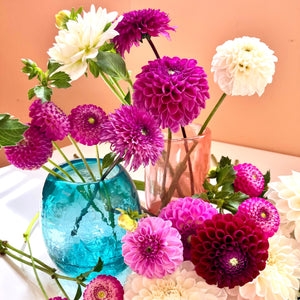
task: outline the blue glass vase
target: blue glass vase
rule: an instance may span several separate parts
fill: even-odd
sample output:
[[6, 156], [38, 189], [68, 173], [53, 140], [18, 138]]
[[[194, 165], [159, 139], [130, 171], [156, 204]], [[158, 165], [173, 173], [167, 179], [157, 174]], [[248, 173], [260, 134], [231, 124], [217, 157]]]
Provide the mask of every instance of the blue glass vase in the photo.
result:
[[[129, 209], [140, 211], [140, 206], [137, 192], [129, 175], [123, 167], [119, 165], [113, 168], [104, 181], [92, 182], [82, 160], [73, 160], [73, 164], [83, 176], [87, 183], [78, 182], [74, 183], [61, 180], [49, 174], [45, 182], [43, 190], [43, 198], [41, 212], [41, 220], [43, 237], [50, 257], [60, 270], [70, 276], [77, 276], [84, 272], [91, 270], [97, 263], [100, 256], [104, 264], [101, 274], [116, 276], [126, 269], [122, 254], [122, 247], [121, 240], [127, 231], [117, 225], [120, 213], [117, 208], [125, 210]], [[99, 173], [96, 159], [86, 159], [94, 174]], [[76, 179], [76, 174], [68, 164], [63, 164], [61, 167]], [[64, 176], [60, 171], [56, 169], [57, 173]]]

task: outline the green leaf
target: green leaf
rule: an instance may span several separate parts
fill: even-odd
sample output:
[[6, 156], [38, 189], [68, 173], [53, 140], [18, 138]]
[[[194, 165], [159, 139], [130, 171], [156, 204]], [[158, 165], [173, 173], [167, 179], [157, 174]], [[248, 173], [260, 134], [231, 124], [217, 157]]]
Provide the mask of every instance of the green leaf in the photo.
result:
[[93, 76], [96, 78], [99, 76], [99, 68], [95, 61], [91, 60], [89, 60], [89, 69]]
[[268, 189], [268, 185], [270, 181], [270, 170], [269, 170], [263, 175], [265, 183], [264, 184], [264, 189], [262, 193], [259, 197], [262, 197], [263, 198]]
[[219, 163], [220, 168], [222, 168], [228, 165], [231, 165], [231, 159], [230, 159], [227, 157], [222, 156]]
[[103, 266], [103, 262], [99, 256], [99, 258], [97, 264], [89, 271], [86, 272], [81, 274], [76, 278], [78, 278], [83, 281], [86, 278], [93, 272], [98, 272], [98, 273], [102, 270]]
[[22, 68], [22, 72], [28, 75], [29, 79], [31, 79], [38, 75], [39, 73], [39, 68], [38, 68], [36, 63], [29, 59], [23, 59], [21, 60], [25, 66]]
[[28, 90], [28, 99], [31, 100], [35, 95], [34, 88], [32, 88]]
[[111, 153], [106, 154], [103, 159], [102, 162], [102, 167], [103, 169], [107, 168], [113, 163], [116, 156], [117, 155], [113, 152], [109, 152]]
[[145, 191], [145, 182], [137, 180], [133, 180], [133, 181], [135, 185], [137, 190], [144, 191]]
[[71, 84], [69, 83], [71, 80], [71, 79], [67, 73], [61, 71], [56, 73], [55, 73], [49, 77], [50, 82], [51, 81], [50, 85], [59, 88], [67, 88], [71, 86]]
[[49, 74], [51, 74], [57, 70], [61, 65], [61, 64], [50, 59], [48, 62], [47, 69], [48, 67]]
[[115, 53], [114, 43], [109, 43], [105, 42], [99, 49], [99, 51], [113, 52]]
[[234, 181], [236, 177], [236, 171], [234, 170], [232, 165], [226, 165], [221, 168], [221, 166], [218, 172], [217, 170], [217, 182], [218, 186], [225, 184], [233, 184]]
[[35, 85], [34, 90], [36, 97], [41, 99], [42, 103], [46, 102], [51, 100], [52, 90], [52, 89], [46, 86], [43, 86], [39, 85], [41, 86], [36, 86]]
[[74, 298], [74, 300], [79, 300], [82, 294], [81, 287], [79, 283], [78, 286], [76, 294]]
[[127, 103], [129, 104], [127, 105], [131, 105], [131, 97], [130, 90], [128, 90], [128, 92], [125, 97], [124, 99], [126, 102]]

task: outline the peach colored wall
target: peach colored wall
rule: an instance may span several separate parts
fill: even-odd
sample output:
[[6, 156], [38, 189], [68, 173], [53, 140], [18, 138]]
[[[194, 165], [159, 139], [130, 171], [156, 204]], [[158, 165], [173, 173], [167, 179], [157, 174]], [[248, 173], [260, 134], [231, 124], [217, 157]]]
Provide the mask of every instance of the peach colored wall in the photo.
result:
[[[1, 67], [0, 112], [9, 112], [24, 122], [29, 121], [28, 108], [31, 102], [27, 98], [27, 90], [37, 82], [28, 80], [25, 74], [21, 73], [21, 58], [30, 58], [38, 63], [40, 67], [45, 68], [48, 57], [46, 52], [52, 45], [57, 31], [54, 16], [59, 10], [83, 7], [87, 11], [93, 2], [96, 6], [106, 7], [109, 11], [115, 10], [121, 13], [136, 9], [149, 8], [159, 8], [169, 14], [172, 26], [177, 26], [176, 32], [171, 34], [172, 42], [162, 37], [153, 40], [161, 55], [175, 56], [197, 59], [199, 64], [204, 67], [208, 75], [211, 99], [207, 101], [207, 109], [202, 112], [198, 120], [201, 123], [221, 95], [221, 91], [213, 81], [213, 76], [210, 71], [210, 65], [216, 47], [229, 39], [245, 35], [258, 37], [273, 49], [278, 59], [273, 83], [267, 87], [263, 96], [239, 97], [227, 97], [210, 125], [214, 140], [300, 156], [300, 91], [299, 87], [300, 73], [300, 0], [289, 0], [284, 6], [281, 0], [259, 0], [247, 1], [229, 0], [225, 1], [215, 0], [206, 1], [192, 0], [181, 1], [163, 0], [106, 0], [98, 1], [58, 0], [44, 1], [32, 0], [30, 1], [2, 1], [0, 16], [1, 44], [0, 53]], [[73, 83], [73, 87], [66, 90], [55, 90], [52, 99], [68, 113], [75, 106], [81, 103], [93, 103], [101, 105], [107, 113], [118, 107], [119, 103], [100, 79], [94, 79], [90, 75], [88, 79], [83, 77]], [[140, 71], [140, 67], [155, 58], [149, 47], [145, 42], [140, 47], [132, 49], [126, 56], [127, 65], [134, 76]], [[6, 164], [3, 152], [0, 150], [0, 166]]]

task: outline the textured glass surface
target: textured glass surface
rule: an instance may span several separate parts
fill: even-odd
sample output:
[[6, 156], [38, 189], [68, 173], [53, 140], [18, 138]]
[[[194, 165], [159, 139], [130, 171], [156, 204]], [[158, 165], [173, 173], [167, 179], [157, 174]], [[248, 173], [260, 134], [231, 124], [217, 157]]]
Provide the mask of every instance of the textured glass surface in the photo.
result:
[[[120, 213], [116, 208], [127, 210], [129, 208], [140, 211], [138, 196], [134, 185], [125, 169], [118, 165], [103, 182], [76, 183], [66, 182], [58, 179], [51, 175], [48, 175], [43, 190], [43, 196], [41, 216], [42, 228], [45, 243], [51, 258], [61, 271], [71, 276], [76, 276], [93, 268], [96, 264], [100, 256], [104, 263], [102, 274], [109, 274], [115, 277], [126, 268], [122, 255], [122, 247], [121, 240], [126, 231], [118, 226], [118, 218]], [[98, 172], [96, 159], [87, 159], [88, 163], [94, 172], [95, 175]], [[72, 162], [79, 169], [86, 169], [80, 159]], [[73, 177], [73, 170], [71, 171], [69, 165], [65, 164], [60, 167], [67, 170]], [[89, 176], [86, 174], [87, 181]]]

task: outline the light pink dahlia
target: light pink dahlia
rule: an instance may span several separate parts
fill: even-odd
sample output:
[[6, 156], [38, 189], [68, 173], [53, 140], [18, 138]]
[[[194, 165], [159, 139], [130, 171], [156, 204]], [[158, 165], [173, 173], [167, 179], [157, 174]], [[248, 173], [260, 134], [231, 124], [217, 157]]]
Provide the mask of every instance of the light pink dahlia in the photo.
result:
[[177, 57], [164, 57], [161, 59], [157, 59], [153, 61], [149, 61], [147, 65], [142, 68], [142, 72], [136, 76], [137, 79], [134, 84], [134, 91], [133, 95], [134, 103], [137, 107], [142, 108], [151, 113], [158, 121], [161, 127], [164, 128], [170, 127], [173, 132], [177, 132], [180, 126], [186, 126], [199, 116], [201, 109], [205, 108], [205, 101], [209, 98], [207, 76], [202, 67], [197, 66], [197, 61], [193, 59], [181, 59]]
[[201, 199], [195, 199], [188, 197], [183, 198], [179, 198], [178, 200], [170, 202], [167, 206], [162, 209], [159, 215], [162, 219], [171, 221], [173, 227], [177, 229], [181, 235], [181, 240], [183, 244], [184, 250], [183, 255], [185, 260], [191, 260], [191, 255], [190, 253], [191, 249], [191, 236], [196, 234], [196, 231], [200, 224], [202, 224], [204, 220], [213, 218], [211, 217], [218, 213], [217, 209], [213, 207], [210, 203], [206, 202]]
[[122, 249], [125, 263], [135, 272], [148, 278], [161, 278], [168, 274], [172, 274], [175, 270], [183, 261], [183, 248], [179, 232], [173, 227], [171, 221], [165, 221], [158, 217], [149, 217], [139, 220], [137, 228], [134, 232], [128, 232], [122, 239], [123, 244]]

